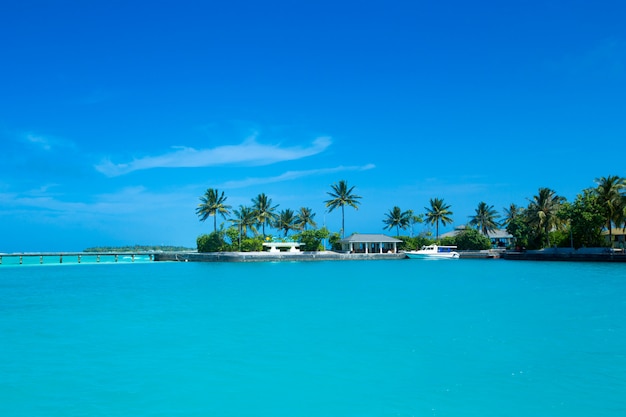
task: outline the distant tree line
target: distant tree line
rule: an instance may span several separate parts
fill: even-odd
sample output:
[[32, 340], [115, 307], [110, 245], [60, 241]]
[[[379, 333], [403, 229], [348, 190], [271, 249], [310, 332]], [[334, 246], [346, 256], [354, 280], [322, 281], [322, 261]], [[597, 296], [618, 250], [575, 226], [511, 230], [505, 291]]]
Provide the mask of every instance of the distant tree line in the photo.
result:
[[[618, 176], [608, 176], [595, 179], [596, 187], [583, 190], [572, 203], [549, 188], [540, 188], [534, 197], [527, 199], [526, 207], [510, 204], [502, 216], [490, 205], [483, 201], [479, 202], [474, 215], [469, 218], [468, 226], [453, 237], [439, 238], [439, 225], [445, 226], [453, 222], [451, 207], [442, 198], [432, 198], [423, 213], [394, 206], [383, 217], [384, 229], [395, 230], [397, 237], [404, 241], [399, 249], [410, 250], [435, 242], [448, 245], [456, 245], [461, 249], [486, 249], [492, 246], [488, 234], [502, 227], [514, 237], [515, 246], [532, 249], [554, 246], [589, 247], [607, 245], [601, 232], [608, 230], [609, 242], [613, 241], [612, 229], [626, 226], [626, 179]], [[240, 205], [236, 210], [226, 204], [227, 197], [216, 189], [209, 188], [201, 198], [196, 213], [202, 222], [213, 216], [213, 233], [197, 237], [197, 244], [199, 252], [228, 251], [261, 251], [264, 240], [277, 239], [266, 235], [266, 226], [279, 231], [284, 238], [300, 241], [306, 250], [320, 250], [325, 238], [334, 249], [340, 248], [339, 240], [345, 236], [345, 206], [358, 210], [362, 197], [354, 193], [354, 186], [350, 187], [344, 179], [333, 185], [328, 193], [330, 199], [324, 202], [330, 212], [341, 207], [341, 231], [332, 233], [324, 227], [318, 228], [314, 219], [315, 214], [309, 207], [302, 207], [297, 211], [290, 209], [280, 210], [266, 194], [262, 193], [251, 200], [252, 205]], [[423, 223], [436, 228], [434, 238], [429, 230], [415, 235], [415, 225]], [[218, 214], [231, 224], [226, 228], [217, 226]], [[401, 231], [411, 231], [409, 236], [402, 235]]]
[[161, 251], [165, 252], [184, 251], [189, 251], [193, 249], [180, 246], [158, 245], [131, 245], [129, 246], [101, 246], [88, 248], [84, 249], [84, 252], [96, 253], [113, 252], [157, 252]]

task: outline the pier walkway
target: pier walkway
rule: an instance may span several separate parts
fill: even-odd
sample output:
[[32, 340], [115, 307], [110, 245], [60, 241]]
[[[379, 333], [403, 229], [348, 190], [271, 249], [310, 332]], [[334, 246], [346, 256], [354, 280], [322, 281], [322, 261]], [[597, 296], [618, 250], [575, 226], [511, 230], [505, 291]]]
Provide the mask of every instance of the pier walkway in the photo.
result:
[[4, 264], [16, 265], [29, 264], [72, 263], [94, 263], [107, 262], [112, 263], [122, 262], [149, 261], [153, 261], [155, 252], [143, 252], [139, 251], [137, 252], [41, 252], [11, 253], [0, 253], [0, 266]]

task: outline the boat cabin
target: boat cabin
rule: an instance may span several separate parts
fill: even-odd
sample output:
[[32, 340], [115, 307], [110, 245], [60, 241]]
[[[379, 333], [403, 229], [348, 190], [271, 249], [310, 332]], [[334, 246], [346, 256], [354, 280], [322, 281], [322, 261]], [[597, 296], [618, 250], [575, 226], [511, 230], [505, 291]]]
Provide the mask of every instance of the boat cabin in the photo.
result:
[[454, 252], [457, 248], [457, 246], [445, 246], [433, 245], [429, 245], [427, 246], [423, 246], [420, 250], [426, 252], [441, 253], [449, 253]]

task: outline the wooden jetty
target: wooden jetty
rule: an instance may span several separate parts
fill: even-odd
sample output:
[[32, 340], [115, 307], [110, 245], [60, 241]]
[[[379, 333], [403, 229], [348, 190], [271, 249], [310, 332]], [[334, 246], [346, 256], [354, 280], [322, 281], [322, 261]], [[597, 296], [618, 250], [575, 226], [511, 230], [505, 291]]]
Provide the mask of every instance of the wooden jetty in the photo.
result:
[[153, 261], [155, 252], [38, 252], [34, 253], [28, 252], [23, 253], [0, 253], [0, 266], [3, 262], [3, 258], [19, 258], [19, 264], [22, 265], [25, 258], [39, 258], [39, 263], [43, 264], [45, 259], [51, 258], [54, 259], [58, 259], [58, 263], [63, 263], [64, 259], [69, 259], [74, 260], [80, 264], [84, 258], [95, 258], [96, 263], [100, 262], [103, 257], [112, 257], [114, 262], [118, 262], [121, 257], [129, 257], [133, 263], [137, 256], [148, 256], [150, 261]]

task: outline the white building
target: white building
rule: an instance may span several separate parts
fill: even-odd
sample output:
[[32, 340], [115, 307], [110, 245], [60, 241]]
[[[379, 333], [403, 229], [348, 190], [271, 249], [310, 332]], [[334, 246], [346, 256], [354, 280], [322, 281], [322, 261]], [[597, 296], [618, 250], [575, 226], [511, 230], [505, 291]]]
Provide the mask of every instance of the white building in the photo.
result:
[[339, 241], [341, 243], [343, 251], [351, 253], [363, 253], [376, 254], [381, 253], [398, 253], [397, 244], [403, 241], [381, 234], [356, 234], [356, 233]]

